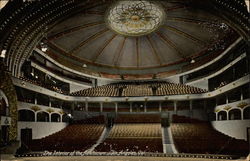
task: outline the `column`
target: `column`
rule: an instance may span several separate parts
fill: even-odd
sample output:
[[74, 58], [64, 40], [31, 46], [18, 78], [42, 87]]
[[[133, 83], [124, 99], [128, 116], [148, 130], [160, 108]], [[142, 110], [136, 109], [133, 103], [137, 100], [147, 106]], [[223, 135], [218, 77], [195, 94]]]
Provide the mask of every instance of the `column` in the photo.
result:
[[100, 102], [100, 112], [103, 112], [103, 102]]
[[244, 115], [243, 111], [245, 110], [241, 109], [241, 120], [243, 120]]
[[37, 100], [36, 96], [34, 101], [35, 105], [37, 105]]
[[162, 102], [159, 102], [159, 112], [162, 112]]
[[115, 111], [117, 114], [118, 110], [118, 104], [119, 103], [115, 102]]
[[49, 113], [49, 122], [51, 122], [51, 113]]
[[194, 117], [193, 116], [193, 110], [192, 112], [193, 108], [193, 101], [191, 100], [189, 101], [190, 111], [190, 118]]
[[85, 109], [88, 113], [88, 102], [86, 100], [85, 105]]
[[228, 98], [228, 94], [226, 94], [226, 104], [230, 103], [229, 102]]
[[37, 93], [35, 93], [34, 104], [37, 105]]
[[243, 89], [241, 87], [241, 98], [240, 96], [241, 102], [244, 98], [243, 97]]
[[77, 103], [75, 101], [71, 103], [71, 112], [73, 118], [74, 116], [75, 107]]
[[129, 102], [130, 106], [130, 113], [132, 113], [132, 102]]
[[49, 96], [49, 107], [51, 107], [51, 100]]
[[37, 122], [37, 112], [33, 112], [35, 113], [35, 122]]
[[147, 112], [147, 110], [146, 106], [147, 102], [144, 102], [144, 112]]
[[177, 113], [177, 101], [174, 101], [174, 111], [176, 115]]
[[62, 104], [63, 106], [63, 102], [61, 101], [59, 101], [59, 105], [61, 109], [63, 109]]

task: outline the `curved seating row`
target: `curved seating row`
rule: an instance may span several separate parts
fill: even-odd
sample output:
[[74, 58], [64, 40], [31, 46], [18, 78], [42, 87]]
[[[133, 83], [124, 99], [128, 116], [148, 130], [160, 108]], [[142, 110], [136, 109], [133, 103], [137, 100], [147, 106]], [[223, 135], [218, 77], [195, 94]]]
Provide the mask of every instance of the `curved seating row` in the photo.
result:
[[130, 96], [155, 96], [170, 95], [191, 94], [203, 93], [207, 91], [196, 87], [192, 87], [187, 85], [170, 83], [166, 82], [139, 82], [141, 83], [135, 82], [130, 82], [128, 83], [124, 82], [122, 83], [115, 83], [92, 88], [86, 89], [71, 93], [72, 96], [87, 96], [91, 97], [108, 96], [117, 96], [115, 97], [121, 96], [125, 97]]
[[153, 152], [158, 153], [163, 152], [162, 138], [161, 129], [161, 125], [158, 123], [151, 124], [147, 123], [142, 124], [136, 123], [138, 124], [115, 124], [109, 134], [108, 139], [107, 137], [103, 143], [102, 143], [97, 147], [96, 147], [95, 151], [104, 152]]
[[129, 123], [160, 123], [161, 121], [161, 116], [158, 114], [119, 114], [116, 118], [114, 122], [117, 123], [124, 123], [122, 124]]
[[238, 155], [242, 156], [243, 155], [247, 155], [249, 152], [249, 146], [247, 142], [243, 140], [236, 139], [228, 136], [216, 130], [207, 122], [189, 119], [186, 118], [187, 122], [186, 123], [183, 117], [182, 118], [181, 116], [180, 121], [177, 115], [172, 122], [179, 122], [177, 123], [172, 123], [171, 125], [171, 129], [175, 145], [180, 153], [211, 154], [219, 154]]
[[69, 94], [68, 92], [61, 89], [60, 87], [44, 83], [42, 81], [33, 79], [29, 79], [25, 77], [20, 77], [21, 80], [28, 82], [35, 85], [40, 86], [44, 88], [48, 89], [61, 94]]
[[28, 147], [33, 151], [68, 151], [66, 152], [75, 151], [82, 151], [82, 152], [88, 149], [93, 145], [94, 145], [101, 135], [105, 127], [104, 122], [104, 116], [96, 116], [98, 117], [89, 118], [79, 121], [77, 121], [63, 129], [53, 134], [40, 139], [35, 139], [28, 143]]

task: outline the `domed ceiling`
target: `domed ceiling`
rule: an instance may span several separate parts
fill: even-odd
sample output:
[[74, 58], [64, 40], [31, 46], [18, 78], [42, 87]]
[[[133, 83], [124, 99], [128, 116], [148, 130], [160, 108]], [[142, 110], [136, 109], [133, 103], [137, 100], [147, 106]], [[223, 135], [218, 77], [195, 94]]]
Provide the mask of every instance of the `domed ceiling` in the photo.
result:
[[225, 48], [225, 37], [232, 33], [232, 30], [218, 18], [206, 11], [197, 8], [189, 4], [176, 1], [171, 2], [163, 1], [116, 1], [112, 3], [105, 3], [83, 11], [70, 17], [54, 26], [52, 30], [48, 33], [46, 41], [49, 47], [47, 54], [63, 64], [74, 69], [104, 77], [127, 75], [147, 75], [151, 76], [158, 73], [182, 70], [183, 66], [188, 65], [192, 59], [197, 60], [207, 54], [207, 51], [215, 50], [215, 48]]

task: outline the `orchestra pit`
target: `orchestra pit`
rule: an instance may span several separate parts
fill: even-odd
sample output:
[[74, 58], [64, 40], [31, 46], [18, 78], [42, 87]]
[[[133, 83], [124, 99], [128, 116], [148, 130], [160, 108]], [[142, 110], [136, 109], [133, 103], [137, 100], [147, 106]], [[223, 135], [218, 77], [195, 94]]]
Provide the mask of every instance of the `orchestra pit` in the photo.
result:
[[1, 118], [0, 139], [1, 161], [54, 161], [160, 161], [220, 161], [225, 160], [250, 161], [250, 25], [249, 0], [108, 0], [0, 0], [0, 112]]

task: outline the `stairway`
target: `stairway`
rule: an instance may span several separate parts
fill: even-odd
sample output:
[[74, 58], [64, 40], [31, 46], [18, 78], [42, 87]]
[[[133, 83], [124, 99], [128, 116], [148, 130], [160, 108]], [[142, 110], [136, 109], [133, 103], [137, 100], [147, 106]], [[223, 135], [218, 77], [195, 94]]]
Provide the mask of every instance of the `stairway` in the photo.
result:
[[93, 152], [95, 148], [105, 140], [108, 136], [112, 128], [113, 127], [105, 127], [105, 128], [100, 137], [97, 141], [96, 144], [95, 144], [89, 149], [84, 152], [89, 153]]
[[176, 149], [173, 141], [172, 134], [170, 127], [162, 127], [162, 138], [163, 148], [163, 152], [167, 154], [174, 154], [178, 153]]

